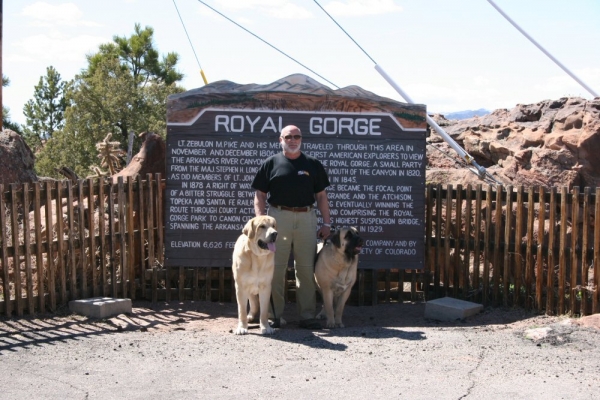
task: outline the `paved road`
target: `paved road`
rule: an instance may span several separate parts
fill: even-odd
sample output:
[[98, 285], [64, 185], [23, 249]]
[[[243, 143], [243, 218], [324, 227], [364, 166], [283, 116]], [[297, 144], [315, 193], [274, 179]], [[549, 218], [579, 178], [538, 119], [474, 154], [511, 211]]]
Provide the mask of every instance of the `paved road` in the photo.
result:
[[344, 329], [309, 331], [298, 328], [293, 303], [285, 311], [290, 323], [271, 336], [260, 336], [255, 328], [246, 336], [232, 335], [236, 316], [235, 305], [199, 302], [152, 305], [135, 301], [133, 313], [104, 320], [95, 320], [69, 314], [0, 321], [0, 373], [3, 378], [2, 398], [9, 399], [236, 399], [240, 398], [327, 399], [591, 399], [598, 398], [598, 378], [600, 374], [600, 330], [580, 326], [565, 318], [536, 316], [517, 310], [488, 309], [466, 321], [443, 323], [423, 319], [425, 304], [393, 304], [374, 307], [348, 307]]

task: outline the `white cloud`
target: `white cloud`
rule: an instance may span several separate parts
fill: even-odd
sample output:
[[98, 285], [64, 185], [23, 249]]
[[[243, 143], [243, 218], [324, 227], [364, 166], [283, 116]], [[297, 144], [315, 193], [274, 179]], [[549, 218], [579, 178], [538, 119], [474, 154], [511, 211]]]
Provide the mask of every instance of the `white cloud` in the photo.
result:
[[102, 26], [95, 22], [83, 20], [82, 18], [83, 14], [76, 4], [72, 3], [65, 3], [54, 5], [43, 2], [37, 2], [23, 8], [22, 15], [33, 20], [28, 24], [31, 26], [45, 26], [43, 27], [63, 25], [64, 26]]
[[14, 46], [20, 49], [18, 56], [21, 60], [26, 59], [37, 62], [44, 62], [75, 61], [80, 62], [85, 59], [85, 55], [97, 49], [99, 44], [106, 42], [106, 38], [88, 35], [70, 36], [59, 33], [53, 33], [49, 34], [42, 34], [29, 36], [15, 43]]
[[472, 82], [473, 82], [475, 86], [485, 86], [489, 84], [490, 84], [490, 80], [488, 78], [480, 76], [476, 76], [472, 78]]
[[288, 0], [217, 0], [219, 7], [224, 8], [231, 10], [250, 9], [259, 7], [262, 8], [267, 7], [276, 8], [280, 8], [285, 6], [290, 3]]
[[289, 3], [282, 6], [266, 10], [268, 14], [276, 18], [285, 19], [303, 19], [312, 18], [313, 14], [309, 11], [305, 9], [294, 4]]
[[[284, 19], [301, 19], [312, 18], [313, 14], [308, 10], [288, 0], [220, 0], [215, 8], [224, 14], [227, 15], [223, 10], [228, 10], [233, 12], [243, 10], [252, 10], [262, 14], [266, 14], [275, 18]], [[228, 17], [232, 18], [229, 14]]]
[[396, 5], [394, 0], [349, 0], [345, 1], [332, 1], [323, 7], [331, 14], [337, 16], [354, 16], [375, 15], [402, 11], [402, 7]]

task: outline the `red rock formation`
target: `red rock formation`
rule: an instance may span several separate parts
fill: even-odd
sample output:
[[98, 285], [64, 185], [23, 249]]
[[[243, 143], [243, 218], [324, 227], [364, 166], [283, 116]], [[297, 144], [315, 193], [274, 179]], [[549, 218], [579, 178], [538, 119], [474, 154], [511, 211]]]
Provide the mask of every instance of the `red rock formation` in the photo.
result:
[[[600, 152], [600, 97], [593, 100], [572, 97], [556, 100], [548, 100], [528, 105], [518, 105], [511, 110], [499, 109], [488, 115], [458, 121], [448, 120], [439, 115], [432, 116], [441, 126], [483, 166], [502, 183], [515, 185], [576, 186], [600, 187], [600, 165], [595, 158]], [[427, 182], [461, 184], [481, 182], [476, 175], [471, 173], [465, 168], [458, 167], [455, 162], [428, 146], [428, 165]], [[433, 133], [427, 141], [457, 159], [457, 155], [437, 134]]]
[[161, 173], [164, 179], [166, 166], [166, 146], [164, 140], [157, 134], [150, 132], [144, 132], [139, 135], [144, 141], [140, 150], [132, 159], [130, 163], [122, 170], [111, 177], [113, 184], [117, 184], [119, 176], [126, 180], [130, 176], [135, 180], [140, 173], [144, 179], [148, 173], [154, 174]]

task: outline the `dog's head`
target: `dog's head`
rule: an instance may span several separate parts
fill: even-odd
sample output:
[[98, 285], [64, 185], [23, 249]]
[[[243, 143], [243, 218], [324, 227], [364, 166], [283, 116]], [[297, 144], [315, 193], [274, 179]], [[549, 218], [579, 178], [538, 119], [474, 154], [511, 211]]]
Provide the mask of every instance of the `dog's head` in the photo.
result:
[[353, 227], [343, 227], [336, 230], [330, 238], [333, 245], [343, 251], [347, 259], [351, 260], [359, 254], [361, 250], [364, 243], [363, 239], [360, 236], [357, 228]]
[[275, 243], [277, 236], [276, 221], [273, 217], [267, 216], [259, 216], [251, 219], [247, 222], [242, 231], [244, 235], [246, 235], [251, 243], [255, 243], [260, 249], [267, 250], [274, 252], [276, 251]]

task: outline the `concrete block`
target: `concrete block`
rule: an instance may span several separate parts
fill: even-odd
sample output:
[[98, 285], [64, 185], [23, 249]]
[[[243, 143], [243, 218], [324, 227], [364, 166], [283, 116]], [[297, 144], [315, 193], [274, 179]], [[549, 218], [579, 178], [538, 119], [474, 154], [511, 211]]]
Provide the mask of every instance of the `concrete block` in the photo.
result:
[[102, 319], [120, 314], [132, 312], [132, 304], [131, 299], [126, 298], [124, 299], [118, 299], [107, 297], [96, 297], [87, 299], [75, 300], [69, 302], [69, 308], [72, 312], [89, 317]]
[[426, 303], [425, 312], [425, 318], [443, 321], [454, 321], [458, 319], [464, 319], [478, 313], [483, 309], [483, 305], [449, 297], [442, 298], [433, 300]]

